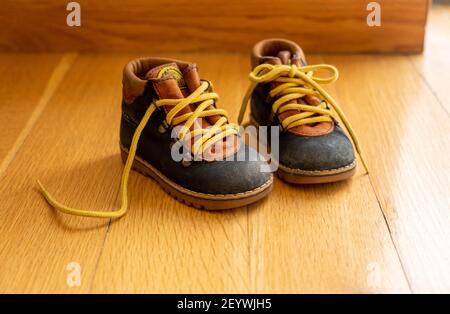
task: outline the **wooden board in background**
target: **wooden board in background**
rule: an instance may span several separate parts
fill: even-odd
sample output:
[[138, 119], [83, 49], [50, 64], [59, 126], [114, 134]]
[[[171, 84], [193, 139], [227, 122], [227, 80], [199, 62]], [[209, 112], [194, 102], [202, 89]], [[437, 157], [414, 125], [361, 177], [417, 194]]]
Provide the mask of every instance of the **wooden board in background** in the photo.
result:
[[426, 81], [440, 103], [450, 116], [450, 98], [448, 93], [450, 82], [450, 4], [445, 5], [434, 5], [430, 13], [429, 26], [428, 24], [426, 43], [424, 53], [419, 55], [410, 56], [417, 70]]
[[381, 27], [367, 27], [367, 0], [301, 0], [252, 0], [248, 1], [234, 0], [225, 1], [213, 0], [190, 1], [186, 0], [134, 0], [126, 1], [112, 0], [107, 2], [94, 0], [79, 0], [81, 7], [81, 27], [69, 27], [66, 23], [66, 0], [52, 0], [30, 1], [4, 0], [0, 12], [0, 50], [7, 51], [145, 51], [149, 52], [172, 51], [236, 51], [247, 52], [254, 43], [264, 38], [283, 37], [297, 41], [309, 52], [418, 52], [422, 50], [428, 4], [428, 0], [380, 0], [381, 8]]

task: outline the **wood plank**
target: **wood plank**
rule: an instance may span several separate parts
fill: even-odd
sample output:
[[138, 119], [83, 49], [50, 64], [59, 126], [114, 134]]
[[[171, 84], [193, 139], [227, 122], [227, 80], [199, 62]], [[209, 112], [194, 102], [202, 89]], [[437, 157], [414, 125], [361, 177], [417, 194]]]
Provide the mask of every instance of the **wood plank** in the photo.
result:
[[[448, 231], [443, 227], [448, 226], [448, 165], [443, 157], [449, 148], [448, 137], [436, 138], [435, 134], [449, 134], [448, 118], [406, 57], [354, 56], [327, 56], [324, 61], [336, 64], [341, 69], [341, 79], [330, 90], [339, 100], [361, 138], [371, 172], [369, 179], [362, 168], [355, 178], [347, 182], [315, 187], [294, 187], [276, 180], [274, 191], [268, 199], [247, 209], [216, 213], [198, 211], [180, 204], [169, 197], [152, 181], [137, 174], [131, 176], [131, 208], [127, 216], [111, 225], [107, 236], [105, 222], [55, 214], [36, 192], [34, 180], [40, 178], [56, 196], [72, 205], [100, 208], [114, 207], [122, 165], [118, 156], [117, 133], [120, 111], [120, 83], [122, 67], [133, 55], [87, 55], [78, 58], [28, 134], [1, 180], [0, 195], [5, 200], [0, 210], [0, 231], [4, 236], [0, 240], [0, 292], [366, 292], [409, 292], [408, 285], [391, 239], [395, 240], [414, 292], [447, 291]], [[247, 84], [248, 57], [235, 55], [171, 54], [171, 56], [199, 63], [202, 76], [212, 80], [221, 97], [220, 106], [228, 109], [234, 121]], [[66, 265], [74, 260], [82, 266], [82, 287], [73, 289], [66, 285]], [[319, 57], [311, 57], [309, 63], [321, 62]], [[389, 223], [390, 235], [378, 201]]]
[[[119, 155], [117, 137], [121, 91], [120, 79], [122, 67], [126, 60], [105, 56], [85, 55], [76, 60], [73, 66], [66, 74], [60, 86], [43, 111], [39, 119], [29, 133], [1, 180], [0, 195], [2, 202], [0, 209], [0, 232], [2, 236], [0, 240], [0, 292], [85, 292], [89, 290], [99, 256], [106, 234], [108, 221], [66, 216], [54, 212], [37, 191], [35, 180], [39, 178], [60, 200], [75, 206], [105, 208], [114, 207], [122, 166]], [[81, 271], [81, 287], [69, 287], [66, 282], [69, 272], [66, 268], [70, 262], [80, 263]]]
[[[372, 187], [363, 167], [359, 165], [357, 175], [351, 180], [339, 183], [315, 186], [297, 186], [289, 185], [277, 179], [269, 200], [261, 205], [251, 205], [249, 210], [252, 292], [259, 293], [340, 293], [409, 292], [409, 288], [383, 216]], [[321, 59], [315, 55], [306, 58], [310, 64], [320, 63]], [[249, 72], [247, 57], [242, 62], [247, 65], [242, 68]], [[243, 71], [242, 77], [247, 77]]]
[[69, 1], [57, 0], [28, 1], [4, 0], [0, 13], [0, 50], [17, 51], [133, 51], [238, 51], [247, 52], [254, 43], [264, 38], [277, 37], [286, 37], [298, 42], [309, 51], [334, 52], [417, 52], [422, 50], [428, 0], [380, 0], [381, 10], [381, 27], [367, 27], [367, 17], [370, 12], [366, 9], [369, 2], [365, 0], [336, 0], [332, 1], [320, 0], [293, 1], [289, 0], [214, 1], [206, 0], [198, 1], [178, 0], [164, 1], [130, 0], [124, 5], [123, 1], [115, 0], [105, 2], [92, 0], [80, 0], [81, 10], [81, 27], [70, 27], [66, 25], [66, 6]]
[[4, 53], [0, 55], [0, 108], [2, 112], [0, 116], [1, 133], [0, 148], [0, 176], [15, 153], [11, 152], [7, 162], [3, 161], [15, 146], [20, 147], [20, 141], [15, 144], [21, 133], [30, 119], [34, 122], [34, 117], [38, 115], [40, 111], [34, 111], [39, 103], [41, 107], [46, 105], [47, 100], [44, 94], [44, 90], [49, 88], [49, 82], [53, 83], [56, 79], [51, 77], [59, 63], [61, 58], [60, 54], [47, 55], [37, 54], [20, 54]]
[[450, 152], [450, 119], [406, 56], [326, 56], [325, 62], [335, 64], [340, 70], [341, 78], [334, 87], [342, 104], [360, 137], [370, 172], [370, 177], [388, 222], [391, 233], [397, 247], [408, 278], [414, 292], [450, 292], [450, 275], [448, 271], [450, 236], [450, 216], [448, 212], [450, 205], [450, 198], [448, 193], [450, 170], [447, 157]]
[[408, 293], [409, 289], [397, 255], [381, 212], [367, 176], [359, 176], [347, 182], [313, 187], [300, 187], [290, 186], [277, 179], [270, 201], [260, 206], [251, 206], [249, 219], [251, 228], [252, 291], [259, 293]]
[[[99, 263], [92, 292], [141, 292], [160, 293], [164, 292], [179, 293], [248, 292], [249, 271], [247, 213], [245, 208], [230, 211], [216, 212], [200, 211], [180, 203], [168, 196], [154, 181], [133, 172], [130, 181], [131, 201], [129, 212], [125, 218], [115, 222], [111, 225], [105, 247]], [[198, 63], [202, 77], [212, 80], [216, 90], [221, 95], [220, 108], [231, 109], [231, 115], [236, 117], [238, 108], [239, 94], [231, 91], [239, 87], [239, 57], [231, 54], [205, 55], [185, 54], [176, 54], [171, 56], [180, 59]]]
[[450, 26], [450, 4], [445, 5], [433, 5], [430, 14], [429, 23], [427, 27], [427, 33], [424, 52], [422, 55], [410, 56], [416, 68], [429, 85], [430, 88], [450, 116], [450, 97], [449, 93], [450, 71], [450, 64], [449, 60], [450, 52], [450, 38], [449, 34]]

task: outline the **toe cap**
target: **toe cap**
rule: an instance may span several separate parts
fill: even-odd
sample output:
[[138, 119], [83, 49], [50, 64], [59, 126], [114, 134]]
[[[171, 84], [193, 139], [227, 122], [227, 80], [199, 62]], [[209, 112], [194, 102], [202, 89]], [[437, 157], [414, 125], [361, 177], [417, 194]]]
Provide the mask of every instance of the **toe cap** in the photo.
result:
[[280, 136], [279, 155], [280, 164], [290, 168], [311, 171], [331, 170], [344, 167], [354, 162], [355, 158], [354, 150], [352, 144], [339, 125], [335, 125], [334, 130], [328, 134], [312, 137], [295, 135], [289, 132], [284, 133]]
[[267, 184], [272, 180], [272, 173], [262, 171], [266, 162], [263, 157], [254, 150], [246, 145], [242, 145], [238, 153], [233, 156], [233, 160], [229, 160], [206, 162], [195, 162], [190, 166], [188, 172], [190, 173], [189, 186], [190, 189], [201, 193], [214, 194], [232, 194], [243, 193], [251, 191], [261, 187]]

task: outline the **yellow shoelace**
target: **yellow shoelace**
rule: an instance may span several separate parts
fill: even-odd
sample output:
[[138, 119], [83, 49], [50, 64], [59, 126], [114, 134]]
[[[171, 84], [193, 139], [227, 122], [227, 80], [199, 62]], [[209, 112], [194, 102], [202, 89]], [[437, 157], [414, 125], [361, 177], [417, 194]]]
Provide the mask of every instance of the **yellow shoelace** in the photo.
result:
[[[237, 134], [239, 129], [238, 125], [232, 123], [228, 123], [228, 115], [226, 111], [222, 109], [206, 109], [213, 104], [219, 99], [217, 93], [205, 93], [209, 85], [207, 82], [203, 82], [193, 93], [187, 97], [182, 99], [162, 99], [155, 102], [151, 103], [141, 121], [136, 129], [132, 139], [127, 160], [124, 167], [121, 179], [120, 192], [120, 209], [113, 211], [95, 211], [73, 208], [67, 206], [57, 201], [43, 186], [38, 179], [42, 194], [50, 205], [56, 209], [64, 213], [80, 216], [102, 218], [118, 218], [122, 216], [127, 212], [128, 206], [128, 192], [127, 190], [130, 171], [135, 157], [137, 146], [142, 132], [155, 110], [163, 106], [169, 105], [174, 106], [166, 115], [166, 123], [172, 126], [185, 122], [178, 135], [178, 139], [182, 141], [187, 140], [194, 137], [194, 142], [192, 146], [192, 154], [204, 153], [211, 145], [230, 135]], [[219, 120], [211, 127], [207, 129], [200, 129], [190, 130], [196, 119], [215, 115], [220, 115]], [[195, 103], [199, 104], [195, 111], [191, 112], [175, 117], [183, 108]]]
[[[336, 112], [348, 131], [364, 166], [368, 170], [367, 166], [362, 156], [358, 139], [351, 125], [340, 106], [336, 102], [323, 88], [320, 84], [327, 84], [336, 81], [339, 75], [337, 70], [334, 66], [325, 64], [313, 65], [301, 67], [294, 65], [281, 65], [261, 64], [252, 71], [249, 76], [251, 83], [245, 95], [239, 114], [238, 123], [241, 124], [250, 98], [257, 85], [261, 83], [274, 82], [280, 83], [280, 85], [270, 91], [270, 97], [277, 97], [272, 106], [272, 112], [277, 115], [288, 110], [298, 110], [303, 112], [290, 116], [281, 122], [284, 131], [300, 125], [322, 122], [332, 122], [334, 115], [332, 111], [327, 108], [331, 107]], [[314, 106], [294, 103], [290, 104], [282, 105], [292, 100], [300, 98], [307, 95], [316, 96], [323, 100], [318, 106]], [[328, 77], [318, 77], [314, 76], [314, 71], [327, 71], [332, 74]]]

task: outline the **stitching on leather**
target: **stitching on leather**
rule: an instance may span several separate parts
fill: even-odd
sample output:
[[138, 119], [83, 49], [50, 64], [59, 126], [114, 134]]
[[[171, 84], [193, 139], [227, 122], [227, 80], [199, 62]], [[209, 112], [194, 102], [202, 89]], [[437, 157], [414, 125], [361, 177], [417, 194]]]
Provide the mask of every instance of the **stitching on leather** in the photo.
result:
[[137, 127], [137, 123], [126, 113], [124, 112], [123, 111], [122, 116], [128, 123], [132, 124], [132, 126], [136, 128]]
[[[249, 191], [232, 194], [215, 194], [203, 193], [190, 190], [183, 187], [172, 181], [150, 164], [138, 156], [136, 156], [135, 159], [155, 173], [159, 177], [166, 183], [180, 192], [193, 196], [198, 197], [216, 200], [219, 199], [225, 200], [238, 199], [257, 194], [265, 189], [272, 184], [273, 180], [272, 175], [269, 180], [262, 185], [254, 189]], [[120, 149], [127, 153], [129, 151], [119, 142]]]
[[304, 170], [296, 168], [292, 168], [279, 164], [279, 168], [284, 171], [293, 174], [315, 175], [319, 175], [336, 174], [344, 172], [355, 167], [356, 165], [356, 159], [349, 164], [343, 167], [336, 168], [332, 169], [322, 170]]

